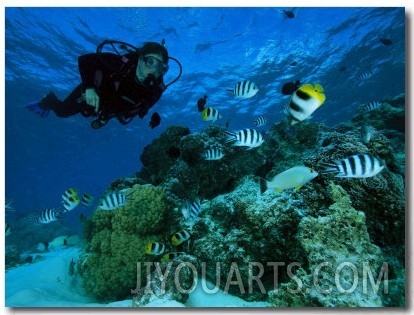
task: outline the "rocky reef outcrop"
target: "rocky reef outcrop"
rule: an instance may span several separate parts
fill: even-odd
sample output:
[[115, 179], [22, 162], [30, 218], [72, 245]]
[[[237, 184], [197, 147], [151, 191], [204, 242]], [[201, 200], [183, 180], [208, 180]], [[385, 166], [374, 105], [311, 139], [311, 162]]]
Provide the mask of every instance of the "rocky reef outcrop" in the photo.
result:
[[[135, 198], [126, 206], [110, 212], [96, 211], [85, 228], [89, 246], [80, 267], [86, 290], [104, 301], [127, 297], [136, 282], [136, 262], [144, 261], [160, 262], [161, 271], [168, 267], [161, 256], [147, 256], [142, 249], [149, 242], [165, 242], [169, 251], [186, 252], [170, 260], [176, 269], [186, 255], [202, 264], [211, 283], [216, 283], [219, 276], [221, 288], [246, 300], [267, 300], [275, 307], [300, 306], [404, 306], [405, 256], [405, 163], [404, 130], [401, 126], [404, 109], [404, 97], [388, 100], [378, 111], [356, 114], [352, 122], [330, 127], [306, 121], [292, 126], [285, 120], [272, 126], [266, 131], [264, 144], [252, 150], [238, 147], [226, 142], [225, 128], [213, 125], [198, 133], [190, 133], [187, 127], [170, 127], [157, 139], [145, 148], [141, 156], [143, 167], [135, 176], [114, 181], [110, 190], [133, 189]], [[270, 180], [276, 175], [294, 166], [305, 165], [318, 171], [320, 162], [332, 162], [360, 153], [370, 154], [385, 162], [386, 168], [372, 178], [342, 178], [321, 174], [299, 189], [288, 189], [278, 193], [271, 191], [260, 194], [258, 178]], [[163, 279], [154, 275], [145, 285], [154, 288], [149, 296], [141, 289], [134, 298], [134, 306], [144, 306], [157, 298]], [[197, 199], [203, 200], [200, 211], [192, 224], [188, 224], [181, 211], [184, 202]], [[183, 229], [190, 233], [191, 238], [176, 247], [171, 245], [171, 235]], [[206, 161], [202, 154], [210, 148], [220, 148], [225, 155], [221, 160]], [[185, 302], [187, 296], [179, 294], [171, 287], [159, 297]], [[192, 281], [189, 273], [185, 272], [185, 283]]]

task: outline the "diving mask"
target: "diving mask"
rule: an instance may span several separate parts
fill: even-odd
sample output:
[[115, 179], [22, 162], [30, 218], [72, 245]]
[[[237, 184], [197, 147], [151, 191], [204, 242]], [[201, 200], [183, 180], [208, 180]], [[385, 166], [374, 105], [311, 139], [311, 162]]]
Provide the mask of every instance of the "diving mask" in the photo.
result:
[[168, 65], [161, 60], [153, 56], [144, 56], [143, 59], [143, 61], [147, 69], [153, 72], [154, 75], [157, 76], [165, 74], [168, 70]]

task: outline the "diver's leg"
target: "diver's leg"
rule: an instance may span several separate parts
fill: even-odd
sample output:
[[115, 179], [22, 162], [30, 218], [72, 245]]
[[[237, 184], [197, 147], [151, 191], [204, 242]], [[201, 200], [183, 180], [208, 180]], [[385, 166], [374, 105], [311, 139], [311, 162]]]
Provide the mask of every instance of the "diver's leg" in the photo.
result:
[[55, 112], [57, 116], [62, 117], [68, 117], [79, 113], [83, 111], [88, 107], [85, 100], [83, 93], [82, 85], [80, 84], [62, 101], [51, 103], [51, 109]]
[[82, 86], [78, 85], [65, 100], [61, 101], [57, 98], [53, 92], [51, 92], [47, 95], [40, 101], [30, 103], [26, 106], [28, 109], [33, 111], [42, 117], [47, 117], [51, 109], [55, 112], [58, 117], [68, 117], [74, 115], [88, 109], [88, 107], [84, 99], [82, 92]]

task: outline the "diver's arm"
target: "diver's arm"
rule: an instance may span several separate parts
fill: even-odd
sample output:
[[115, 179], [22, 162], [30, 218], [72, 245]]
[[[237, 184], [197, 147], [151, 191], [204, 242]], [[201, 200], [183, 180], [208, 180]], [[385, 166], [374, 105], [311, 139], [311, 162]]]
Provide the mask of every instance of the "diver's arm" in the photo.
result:
[[94, 107], [95, 109], [95, 113], [97, 113], [99, 109], [99, 101], [100, 99], [96, 92], [95, 88], [86, 88], [85, 93], [85, 100], [87, 104]]
[[85, 100], [87, 104], [94, 107], [96, 113], [99, 109], [99, 103], [100, 99], [97, 92], [95, 88], [99, 87], [103, 80], [103, 76], [108, 74], [110, 71], [110, 69], [106, 69], [111, 66], [116, 66], [117, 63], [119, 63], [119, 56], [112, 54], [105, 53], [99, 54], [96, 53], [92, 54], [87, 54], [83, 55], [78, 58], [78, 66], [82, 81], [82, 84], [85, 90]]

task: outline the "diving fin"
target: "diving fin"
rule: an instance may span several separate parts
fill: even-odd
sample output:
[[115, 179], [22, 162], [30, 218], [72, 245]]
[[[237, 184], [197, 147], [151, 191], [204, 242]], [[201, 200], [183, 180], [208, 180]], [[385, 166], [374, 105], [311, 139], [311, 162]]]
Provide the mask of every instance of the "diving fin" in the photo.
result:
[[46, 118], [50, 112], [50, 110], [60, 102], [53, 92], [51, 92], [45, 96], [41, 101], [32, 102], [27, 105], [25, 107], [34, 112], [38, 115], [43, 118]]
[[26, 108], [40, 116], [41, 118], [45, 118], [49, 115], [50, 111], [50, 109], [45, 109], [40, 106], [41, 101], [36, 101], [38, 102], [32, 102], [26, 105]]

